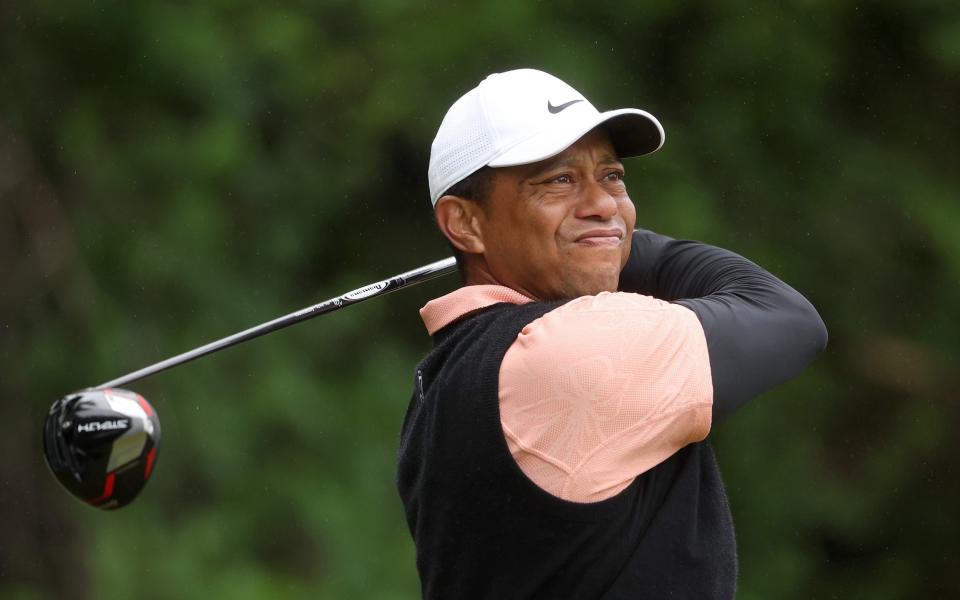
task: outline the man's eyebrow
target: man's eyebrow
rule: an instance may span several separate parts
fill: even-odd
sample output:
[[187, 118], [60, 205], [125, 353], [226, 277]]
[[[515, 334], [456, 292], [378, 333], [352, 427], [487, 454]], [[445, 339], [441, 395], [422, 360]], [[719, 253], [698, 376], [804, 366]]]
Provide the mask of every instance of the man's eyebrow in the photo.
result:
[[575, 162], [568, 157], [556, 156], [533, 164], [529, 166], [524, 174], [526, 179], [530, 179], [535, 178], [547, 172], [562, 167], [569, 166]]
[[[558, 168], [575, 165], [577, 161], [569, 157], [557, 156], [531, 165], [524, 175], [526, 179], [535, 178], [547, 172]], [[620, 165], [621, 161], [616, 155], [609, 153], [605, 153], [598, 159], [598, 164], [604, 165], [615, 164]]]
[[599, 164], [622, 164], [620, 158], [613, 154], [606, 153], [599, 159]]

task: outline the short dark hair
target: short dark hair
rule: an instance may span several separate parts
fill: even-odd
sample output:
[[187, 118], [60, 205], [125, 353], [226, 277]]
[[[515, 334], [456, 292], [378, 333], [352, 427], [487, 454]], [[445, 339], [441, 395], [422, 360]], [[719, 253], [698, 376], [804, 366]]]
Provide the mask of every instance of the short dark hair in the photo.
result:
[[[456, 196], [480, 204], [485, 203], [491, 192], [494, 176], [494, 169], [488, 166], [484, 166], [448, 188], [441, 196], [447, 195]], [[456, 259], [461, 278], [466, 282], [465, 261], [464, 254], [447, 240], [449, 245]]]
[[453, 185], [440, 195], [452, 195], [479, 203], [483, 203], [489, 196], [493, 178], [493, 168], [488, 166], [484, 166]]

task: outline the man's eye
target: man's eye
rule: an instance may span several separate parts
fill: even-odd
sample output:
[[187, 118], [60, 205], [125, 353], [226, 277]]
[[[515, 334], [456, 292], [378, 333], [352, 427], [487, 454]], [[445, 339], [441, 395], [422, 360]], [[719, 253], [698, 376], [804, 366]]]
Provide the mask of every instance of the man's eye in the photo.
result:
[[550, 183], [559, 183], [563, 184], [572, 183], [572, 177], [568, 175], [560, 175], [555, 177], [550, 180]]
[[625, 177], [625, 173], [617, 171], [613, 171], [606, 175], [606, 179], [610, 181], [623, 181]]

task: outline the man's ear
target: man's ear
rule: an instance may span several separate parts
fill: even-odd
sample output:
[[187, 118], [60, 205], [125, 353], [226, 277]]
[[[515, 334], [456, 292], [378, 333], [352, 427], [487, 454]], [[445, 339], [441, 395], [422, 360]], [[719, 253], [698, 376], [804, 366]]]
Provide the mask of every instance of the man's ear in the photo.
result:
[[483, 211], [477, 202], [451, 195], [445, 195], [438, 199], [435, 208], [435, 215], [437, 223], [440, 229], [454, 247], [463, 252], [471, 254], [482, 254], [485, 250], [478, 214]]

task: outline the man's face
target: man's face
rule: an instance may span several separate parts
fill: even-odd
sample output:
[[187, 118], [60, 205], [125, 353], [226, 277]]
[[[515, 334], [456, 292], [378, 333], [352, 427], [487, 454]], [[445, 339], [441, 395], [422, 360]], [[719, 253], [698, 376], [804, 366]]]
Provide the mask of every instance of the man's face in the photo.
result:
[[606, 134], [595, 129], [557, 156], [534, 164], [496, 169], [491, 192], [477, 216], [484, 245], [483, 254], [487, 268], [494, 281], [540, 300], [569, 298], [617, 290], [620, 272], [628, 257], [636, 214], [623, 180], [624, 170]]

